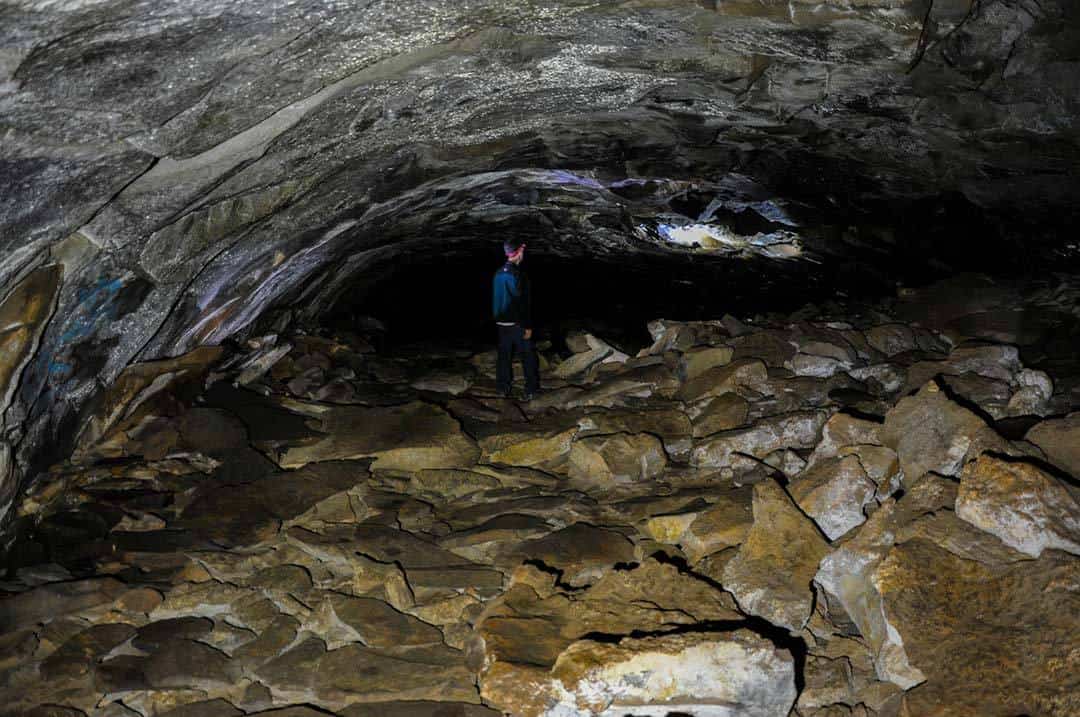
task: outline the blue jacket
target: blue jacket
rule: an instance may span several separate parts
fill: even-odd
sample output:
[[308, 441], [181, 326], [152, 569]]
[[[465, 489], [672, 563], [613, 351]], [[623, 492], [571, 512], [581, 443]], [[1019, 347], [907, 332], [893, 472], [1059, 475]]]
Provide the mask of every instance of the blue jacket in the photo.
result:
[[517, 265], [511, 262], [506, 262], [495, 274], [493, 284], [493, 314], [495, 322], [512, 323], [520, 324], [523, 328], [531, 328], [531, 299], [528, 278]]

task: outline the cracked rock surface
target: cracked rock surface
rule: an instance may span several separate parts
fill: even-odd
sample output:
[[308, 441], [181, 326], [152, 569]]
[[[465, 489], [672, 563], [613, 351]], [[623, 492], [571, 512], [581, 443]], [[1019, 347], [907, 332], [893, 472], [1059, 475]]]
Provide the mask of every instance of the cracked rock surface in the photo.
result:
[[[0, 596], [0, 713], [16, 715], [467, 715], [745, 715], [1071, 715], [1077, 713], [1077, 631], [1076, 478], [1047, 462], [1068, 422], [1060, 418], [998, 418], [948, 389], [944, 372], [907, 397], [901, 387], [929, 361], [1004, 383], [1012, 393], [1025, 391], [1028, 370], [1011, 346], [905, 324], [878, 308], [850, 306], [841, 321], [827, 309], [710, 322], [655, 322], [665, 335], [563, 378], [558, 369], [602, 340], [570, 340], [567, 353], [542, 344], [544, 395], [528, 403], [498, 396], [490, 357], [454, 347], [376, 351], [357, 333], [269, 335], [235, 348], [134, 365], [97, 409], [78, 450], [19, 501]], [[826, 390], [838, 377], [801, 376], [778, 360], [777, 341], [807, 351], [810, 335], [816, 355], [847, 356], [843, 390]], [[738, 395], [744, 407], [714, 433], [695, 437], [690, 424], [695, 406]], [[895, 431], [917, 401], [935, 404], [936, 431]], [[1047, 415], [1065, 414], [1078, 404], [1070, 378], [1055, 376]], [[901, 378], [893, 384], [850, 378], [886, 364]], [[793, 415], [817, 417], [792, 431], [753, 431]], [[694, 457], [720, 436], [732, 447], [703, 466]], [[733, 382], [735, 364], [766, 367], [764, 376]], [[686, 373], [708, 351], [710, 368]]]
[[[1078, 81], [1076, 5], [1062, 0], [822, 2], [505, 0], [330, 2], [326, 0], [11, 0], [0, 7], [0, 303], [0, 316], [16, 315], [0, 364], [4, 435], [0, 442], [0, 517], [9, 522], [11, 502], [32, 476], [74, 448], [71, 424], [133, 363], [166, 358], [322, 315], [351, 292], [434, 245], [449, 256], [475, 254], [492, 235], [511, 229], [548, 257], [626, 263], [640, 273], [670, 271], [693, 293], [722, 277], [732, 296], [799, 285], [820, 293], [841, 285], [890, 287], [898, 273], [924, 278], [927, 268], [1024, 263], [1054, 269], [1075, 264]], [[851, 368], [851, 352], [821, 353], [808, 335], [790, 361], [797, 375], [823, 379]], [[960, 389], [997, 395], [989, 413], [1029, 412], [1048, 398], [1038, 382], [1008, 404], [994, 375]], [[892, 325], [866, 338], [882, 353], [901, 352], [918, 337]], [[12, 297], [32, 295], [33, 312], [11, 307]], [[683, 369], [695, 375], [710, 359], [694, 358]]]

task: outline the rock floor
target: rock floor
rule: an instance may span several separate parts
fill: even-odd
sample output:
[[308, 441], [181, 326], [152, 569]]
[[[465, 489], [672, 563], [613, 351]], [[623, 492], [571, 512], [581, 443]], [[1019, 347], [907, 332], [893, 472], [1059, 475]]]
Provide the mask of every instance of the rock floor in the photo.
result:
[[473, 717], [484, 715], [1080, 715], [1080, 451], [1076, 379], [1023, 366], [1019, 347], [1026, 339], [978, 306], [937, 323], [867, 311], [840, 321], [822, 311], [752, 321], [652, 322], [653, 344], [633, 356], [588, 333], [568, 336], [569, 356], [543, 351], [545, 392], [530, 404], [495, 396], [492, 352], [380, 353], [358, 335], [265, 337], [230, 355], [213, 348], [128, 369], [80, 430], [75, 454], [26, 495], [11, 533], [0, 597], [0, 713], [15, 715], [305, 715]]

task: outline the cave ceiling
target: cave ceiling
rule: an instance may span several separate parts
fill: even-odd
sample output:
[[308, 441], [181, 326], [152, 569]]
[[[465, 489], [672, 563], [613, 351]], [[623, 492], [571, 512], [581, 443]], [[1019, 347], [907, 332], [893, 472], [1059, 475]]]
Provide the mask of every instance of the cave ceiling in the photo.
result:
[[358, 2], [299, 0], [10, 0], [0, 6], [0, 297], [31, 285], [48, 316], [30, 323], [12, 361], [22, 376], [3, 393], [7, 430], [0, 453], [24, 464], [82, 403], [134, 361], [170, 356], [245, 333], [274, 307], [293, 307], [296, 316], [316, 317], [369, 268], [439, 243], [440, 251], [476, 253], [478, 243], [518, 231], [549, 255], [607, 257], [700, 253], [705, 261], [740, 260], [813, 275], [852, 251], [884, 264], [905, 246], [895, 227], [953, 204], [1008, 235], [1003, 241], [1050, 262], [1075, 261], [1079, 248], [1065, 229], [1077, 219], [1080, 26], [1075, 3], [1062, 0], [855, 0], [851, 2], [406, 0]]

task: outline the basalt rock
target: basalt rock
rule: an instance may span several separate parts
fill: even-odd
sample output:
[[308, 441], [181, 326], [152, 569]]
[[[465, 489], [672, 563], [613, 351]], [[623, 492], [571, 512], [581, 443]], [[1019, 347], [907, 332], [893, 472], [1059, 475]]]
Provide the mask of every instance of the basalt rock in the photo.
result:
[[636, 639], [627, 638], [614, 645], [583, 640], [570, 645], [558, 658], [546, 679], [525, 683], [512, 691], [506, 682], [487, 690], [487, 699], [504, 711], [525, 717], [550, 717], [563, 714], [602, 715], [632, 711], [637, 714], [687, 713], [707, 717], [751, 716], [756, 717], [779, 717], [788, 713], [795, 697], [794, 673], [791, 656], [746, 630], [727, 634], [692, 633]]
[[1006, 461], [984, 454], [965, 467], [962, 473], [956, 507], [957, 515], [971, 524], [1000, 538], [1007, 545], [1037, 559], [1046, 548], [1055, 548], [1080, 555], [1080, 502], [1077, 498], [1076, 489], [1029, 463]]
[[809, 585], [822, 558], [829, 552], [828, 545], [815, 526], [799, 509], [779, 485], [767, 480], [754, 486], [753, 507], [754, 523], [737, 554], [724, 568], [722, 585], [733, 593], [742, 609], [793, 631], [800, 631], [810, 617], [813, 599]]

